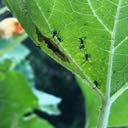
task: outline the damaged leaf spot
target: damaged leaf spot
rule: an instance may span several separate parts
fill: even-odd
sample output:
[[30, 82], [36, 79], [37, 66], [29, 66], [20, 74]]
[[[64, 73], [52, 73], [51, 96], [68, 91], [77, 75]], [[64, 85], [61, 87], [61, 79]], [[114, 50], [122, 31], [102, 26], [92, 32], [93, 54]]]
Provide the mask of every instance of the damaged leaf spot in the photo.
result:
[[37, 27], [36, 28], [36, 32], [38, 39], [39, 42], [42, 42], [46, 44], [48, 48], [52, 50], [62, 61], [69, 62], [69, 58], [59, 49], [58, 45], [53, 42], [50, 38], [46, 37], [41, 33]]

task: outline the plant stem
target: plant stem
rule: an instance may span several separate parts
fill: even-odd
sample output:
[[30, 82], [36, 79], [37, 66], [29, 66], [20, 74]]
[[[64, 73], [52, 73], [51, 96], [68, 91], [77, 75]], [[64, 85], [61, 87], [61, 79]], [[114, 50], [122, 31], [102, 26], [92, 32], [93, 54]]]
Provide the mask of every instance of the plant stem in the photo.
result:
[[102, 100], [102, 106], [100, 110], [98, 123], [97, 126], [97, 128], [107, 128], [110, 111], [111, 105], [110, 98], [109, 101], [108, 99], [106, 103], [105, 99], [103, 102]]

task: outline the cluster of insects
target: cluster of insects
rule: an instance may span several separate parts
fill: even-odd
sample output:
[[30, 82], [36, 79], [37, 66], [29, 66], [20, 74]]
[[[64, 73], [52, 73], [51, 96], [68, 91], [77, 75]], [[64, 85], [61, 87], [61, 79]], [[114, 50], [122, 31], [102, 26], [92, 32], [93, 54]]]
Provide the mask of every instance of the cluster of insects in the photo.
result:
[[80, 42], [80, 44], [79, 49], [83, 50], [84, 56], [85, 61], [89, 61], [91, 57], [89, 53], [87, 53], [87, 51], [85, 47], [86, 39], [86, 37], [82, 38], [79, 38]]
[[[90, 60], [91, 56], [87, 51], [85, 46], [86, 42], [86, 37], [82, 38], [79, 38], [80, 42], [79, 49], [83, 50], [85, 62]], [[98, 88], [100, 88], [98, 81], [94, 80], [94, 82], [93, 82], [95, 86], [93, 89]]]

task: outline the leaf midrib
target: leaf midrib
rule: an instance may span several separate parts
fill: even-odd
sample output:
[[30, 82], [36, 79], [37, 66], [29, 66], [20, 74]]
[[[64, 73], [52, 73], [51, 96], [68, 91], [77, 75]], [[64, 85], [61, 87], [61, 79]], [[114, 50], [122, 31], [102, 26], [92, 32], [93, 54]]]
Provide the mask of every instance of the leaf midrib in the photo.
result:
[[111, 36], [111, 41], [110, 52], [109, 57], [108, 70], [107, 77], [106, 92], [106, 96], [107, 100], [110, 100], [111, 88], [112, 84], [111, 86], [112, 78], [112, 71], [113, 65], [114, 51], [114, 47], [116, 40], [116, 33], [118, 24], [118, 20], [120, 15], [121, 6], [122, 4], [122, 0], [119, 0], [118, 2], [117, 9], [115, 17], [114, 25], [113, 30]]

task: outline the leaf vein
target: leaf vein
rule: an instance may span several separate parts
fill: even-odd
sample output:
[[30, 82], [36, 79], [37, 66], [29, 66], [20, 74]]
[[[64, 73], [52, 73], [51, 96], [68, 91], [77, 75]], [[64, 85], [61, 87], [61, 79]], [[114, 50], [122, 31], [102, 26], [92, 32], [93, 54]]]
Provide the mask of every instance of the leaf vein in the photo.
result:
[[51, 12], [48, 18], [49, 20], [53, 14], [53, 13], [55, 9], [56, 4], [56, 0], [54, 0], [54, 1]]
[[47, 24], [50, 31], [52, 30], [51, 26], [47, 18], [44, 14], [41, 8], [39, 3], [35, 0], [34, 0], [36, 5], [37, 5], [38, 8], [42, 16]]
[[120, 9], [122, 2], [122, 0], [119, 0], [118, 3], [117, 9], [115, 17], [114, 25], [113, 30], [111, 37], [111, 41], [110, 52], [109, 56], [108, 69], [107, 77], [106, 92], [106, 96], [109, 101], [110, 95], [111, 86], [112, 74], [113, 63], [114, 53], [114, 46], [116, 39], [116, 33], [118, 24], [118, 20], [120, 13], [120, 11], [121, 7]]
[[128, 40], [128, 36], [126, 36], [114, 49], [115, 52], [123, 43], [124, 45], [124, 42]]
[[112, 34], [111, 30], [106, 26], [102, 20], [103, 19], [99, 19], [101, 18], [96, 14], [96, 11], [95, 11], [91, 2], [91, 0], [87, 0], [90, 8], [93, 14], [99, 22], [105, 29], [105, 30], [111, 34]]

